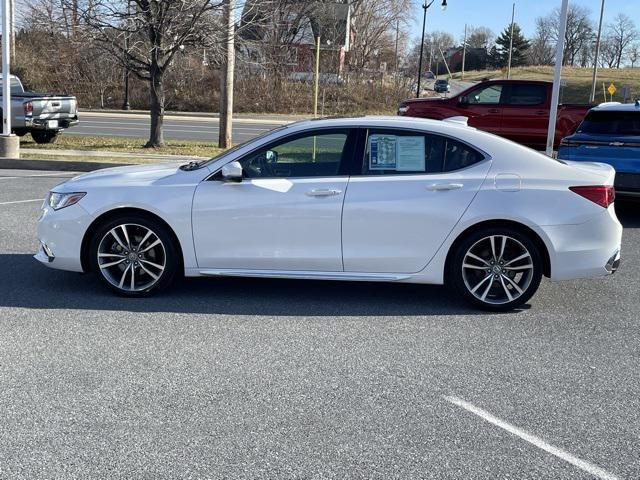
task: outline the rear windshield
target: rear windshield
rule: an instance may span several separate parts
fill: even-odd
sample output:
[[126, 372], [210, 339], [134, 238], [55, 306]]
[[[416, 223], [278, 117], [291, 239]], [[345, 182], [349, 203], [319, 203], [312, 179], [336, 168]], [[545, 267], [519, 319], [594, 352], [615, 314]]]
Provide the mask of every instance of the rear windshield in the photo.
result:
[[[24, 92], [23, 88], [20, 82], [15, 78], [10, 78], [10, 90], [12, 94], [19, 94]], [[2, 92], [2, 78], [0, 78], [0, 92]]]
[[577, 131], [582, 133], [625, 135], [640, 135], [640, 111], [590, 111], [587, 115]]

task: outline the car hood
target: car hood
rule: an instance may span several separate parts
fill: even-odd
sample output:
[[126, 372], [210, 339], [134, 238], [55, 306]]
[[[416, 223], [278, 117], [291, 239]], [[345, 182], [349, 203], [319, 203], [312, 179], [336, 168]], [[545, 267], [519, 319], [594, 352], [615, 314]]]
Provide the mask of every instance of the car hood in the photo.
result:
[[[178, 162], [155, 164], [126, 166], [102, 169], [80, 175], [73, 178], [60, 186], [56, 191], [79, 191], [93, 187], [101, 187], [131, 185], [147, 185], [155, 183], [165, 183], [169, 182], [174, 183], [179, 178], [178, 182], [183, 181], [188, 181], [194, 172], [183, 171], [178, 168], [186, 162]], [[197, 177], [202, 177], [202, 169]]]

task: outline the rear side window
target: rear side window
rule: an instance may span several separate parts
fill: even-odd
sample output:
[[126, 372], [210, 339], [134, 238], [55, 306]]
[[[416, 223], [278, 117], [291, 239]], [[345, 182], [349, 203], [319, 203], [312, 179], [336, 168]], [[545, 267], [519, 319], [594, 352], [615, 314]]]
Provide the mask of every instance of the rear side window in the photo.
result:
[[546, 86], [542, 85], [513, 84], [511, 87], [511, 92], [509, 104], [514, 105], [537, 105], [545, 103], [547, 90]]
[[370, 129], [368, 133], [362, 170], [362, 175], [395, 175], [439, 173], [452, 171], [467, 167], [482, 160], [484, 156], [472, 148], [456, 140], [435, 134], [427, 134], [389, 129]]
[[593, 110], [588, 113], [577, 131], [583, 133], [621, 135], [640, 135], [640, 111], [601, 111]]

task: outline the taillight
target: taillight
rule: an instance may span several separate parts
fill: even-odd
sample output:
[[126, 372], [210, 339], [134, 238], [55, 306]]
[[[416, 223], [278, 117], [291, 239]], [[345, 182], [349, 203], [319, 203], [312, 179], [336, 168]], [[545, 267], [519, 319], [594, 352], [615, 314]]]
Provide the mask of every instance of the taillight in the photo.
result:
[[24, 113], [26, 115], [32, 115], [33, 113], [33, 103], [30, 101], [23, 103]]
[[569, 187], [570, 190], [587, 199], [607, 209], [615, 200], [615, 190], [613, 186], [576, 186], [574, 187]]

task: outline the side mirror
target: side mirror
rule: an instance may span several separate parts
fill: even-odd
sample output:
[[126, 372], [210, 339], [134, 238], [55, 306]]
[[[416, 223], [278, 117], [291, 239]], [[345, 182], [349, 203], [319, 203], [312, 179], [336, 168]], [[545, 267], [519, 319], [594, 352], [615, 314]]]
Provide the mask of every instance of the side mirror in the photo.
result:
[[265, 158], [268, 163], [277, 163], [278, 156], [276, 151], [271, 150], [267, 150], [265, 154]]
[[467, 96], [465, 95], [466, 96], [461, 96], [458, 101], [460, 105], [467, 105], [469, 104], [469, 100]]
[[238, 161], [234, 161], [222, 166], [221, 173], [224, 181], [231, 182], [241, 182], [243, 177], [243, 170], [241, 165]]

